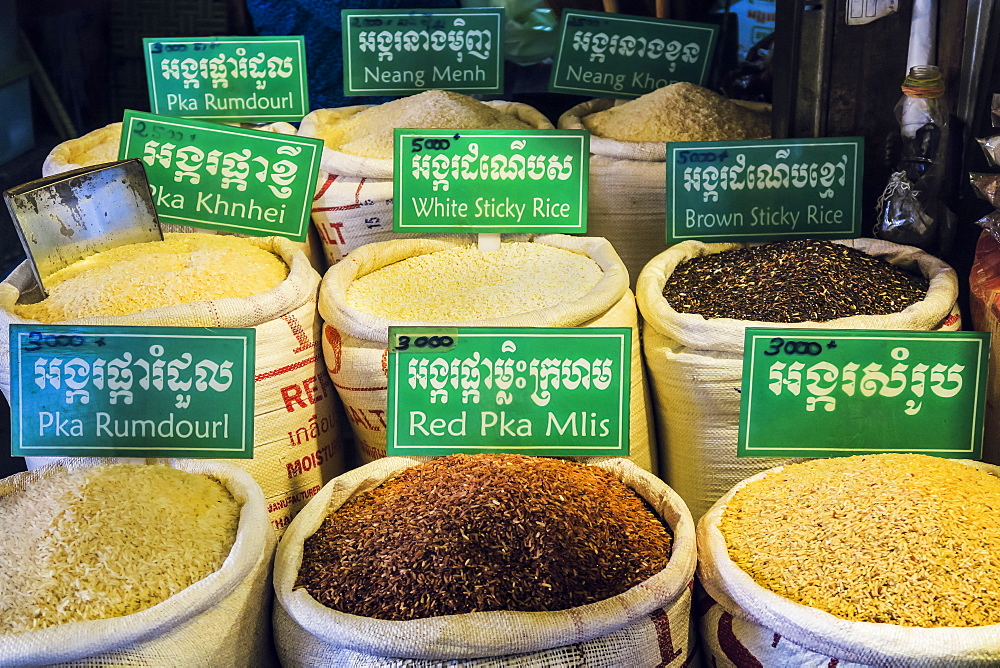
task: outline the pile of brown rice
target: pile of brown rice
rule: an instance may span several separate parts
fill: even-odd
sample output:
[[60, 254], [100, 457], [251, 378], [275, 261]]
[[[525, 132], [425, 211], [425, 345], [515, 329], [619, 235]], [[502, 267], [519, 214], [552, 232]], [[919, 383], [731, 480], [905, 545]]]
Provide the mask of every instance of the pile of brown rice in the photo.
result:
[[0, 544], [0, 633], [18, 633], [70, 622], [118, 617], [148, 609], [220, 569], [236, 538], [240, 508], [223, 484], [207, 476], [158, 465], [113, 465], [77, 470], [55, 469], [25, 488], [0, 498], [0, 512], [6, 533]]
[[760, 585], [784, 597], [848, 620], [918, 627], [965, 627], [1000, 624], [1000, 479], [963, 463], [922, 455], [883, 454], [809, 461], [784, 467], [740, 488], [727, 504], [719, 524], [731, 559]]

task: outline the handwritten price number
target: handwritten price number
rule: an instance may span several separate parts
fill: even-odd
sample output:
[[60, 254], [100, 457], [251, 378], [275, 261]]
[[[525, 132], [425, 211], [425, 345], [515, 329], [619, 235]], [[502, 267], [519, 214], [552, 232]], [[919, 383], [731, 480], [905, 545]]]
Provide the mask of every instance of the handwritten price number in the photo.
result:
[[396, 351], [408, 350], [412, 346], [418, 348], [430, 348], [449, 347], [455, 344], [453, 337], [447, 336], [421, 336], [414, 339], [405, 335], [398, 335], [394, 349]]
[[39, 332], [30, 332], [28, 336], [28, 343], [22, 348], [26, 352], [33, 352], [39, 350], [43, 347], [78, 347], [84, 345], [85, 341], [83, 336], [62, 334], [58, 335], [46, 335]]
[[676, 155], [678, 164], [706, 162], [724, 162], [729, 156], [728, 151], [723, 151], [719, 153], [700, 151], [688, 151], [678, 151]]
[[[420, 152], [424, 150], [432, 151], [437, 150], [446, 150], [450, 148], [451, 140], [447, 138], [413, 138], [411, 141], [411, 152]], [[461, 137], [458, 133], [451, 138], [457, 140]]]
[[[161, 140], [180, 141], [185, 138], [185, 133], [181, 131], [168, 129], [167, 127], [159, 125], [148, 124], [144, 121], [136, 121], [133, 126], [133, 133], [143, 138], [151, 138], [155, 140]], [[196, 139], [196, 133], [191, 133], [188, 137], [189, 142]]]
[[[787, 341], [780, 337], [775, 337], [771, 339], [769, 349], [764, 352], [765, 355], [772, 356], [776, 355], [782, 352], [787, 355], [803, 355], [818, 356], [822, 351], [823, 347], [820, 343], [813, 341], [797, 341], [791, 340]], [[828, 348], [836, 348], [836, 342], [831, 341], [825, 346]]]

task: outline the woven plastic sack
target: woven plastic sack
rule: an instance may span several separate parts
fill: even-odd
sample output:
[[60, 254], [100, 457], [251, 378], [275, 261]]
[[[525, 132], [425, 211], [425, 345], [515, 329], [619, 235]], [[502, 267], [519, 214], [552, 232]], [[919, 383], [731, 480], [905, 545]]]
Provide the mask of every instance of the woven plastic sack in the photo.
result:
[[970, 294], [970, 313], [974, 330], [992, 332], [984, 423], [983, 460], [994, 464], [1000, 464], [1000, 369], [998, 359], [1000, 352], [1000, 280], [1000, 245], [989, 231], [983, 231], [978, 241], [969, 278]]
[[[474, 241], [470, 238], [396, 240], [363, 246], [326, 273], [320, 289], [320, 313], [324, 321], [323, 347], [329, 373], [345, 407], [353, 429], [361, 462], [368, 462], [386, 455], [385, 413], [387, 408], [388, 330], [390, 325], [430, 326], [547, 327], [631, 327], [632, 333], [630, 416], [630, 459], [645, 470], [656, 472], [657, 460], [652, 425], [648, 419], [650, 403], [641, 356], [634, 297], [628, 289], [625, 269], [611, 245], [605, 239], [562, 235], [533, 236], [533, 241], [582, 253], [595, 260], [605, 274], [591, 292], [578, 301], [507, 317], [463, 322], [424, 322], [395, 320], [371, 315], [348, 305], [345, 292], [355, 279], [403, 259], [459, 246]], [[532, 237], [512, 235], [512, 239], [527, 240]]]
[[[844, 620], [818, 609], [794, 602], [760, 586], [729, 558], [725, 539], [717, 527], [727, 504], [737, 490], [767, 474], [762, 472], [738, 484], [712, 507], [698, 523], [698, 580], [714, 602], [701, 618], [700, 625], [703, 647], [712, 664], [719, 667], [761, 666], [765, 667], [856, 668], [875, 666], [895, 668], [992, 667], [1000, 665], [1000, 625], [954, 628], [926, 628]], [[1000, 468], [976, 462], [962, 462], [1000, 476]]]
[[[319, 233], [328, 265], [332, 266], [360, 246], [373, 242], [427, 236], [426, 234], [393, 232], [393, 159], [366, 157], [340, 152], [324, 147], [320, 170], [320, 178], [312, 209], [312, 223]], [[373, 105], [360, 105], [340, 108], [315, 110], [303, 118], [298, 131], [299, 136], [317, 137], [321, 126], [348, 118], [367, 109]], [[545, 116], [530, 106], [522, 103], [493, 101], [483, 103], [514, 117], [536, 129], [552, 129], [552, 125]]]
[[[271, 598], [270, 571], [275, 543], [275, 533], [269, 529], [262, 490], [247, 473], [228, 463], [199, 460], [150, 460], [193, 473], [207, 474], [219, 480], [241, 505], [237, 538], [221, 569], [154, 606], [132, 614], [109, 619], [73, 622], [16, 634], [0, 634], [0, 664], [7, 666], [34, 666], [54, 664], [85, 667], [110, 666], [211, 666], [241, 668], [252, 665], [263, 666], [275, 664], [268, 616]], [[72, 470], [114, 463], [113, 459], [72, 459], [0, 480], [0, 496], [45, 484], [46, 476], [63, 467]], [[7, 540], [17, 540], [16, 536], [8, 535]]]
[[[54, 147], [46, 157], [42, 167], [42, 176], [47, 177], [88, 166], [117, 161], [122, 127], [122, 122], [115, 122], [85, 134], [80, 137], [62, 142]], [[321, 273], [326, 269], [326, 261], [315, 230], [310, 227], [308, 236], [301, 246], [314, 268]], [[291, 135], [296, 134], [296, 128], [288, 122], [276, 122], [255, 127], [260, 131]], [[196, 232], [208, 234], [230, 234], [229, 232], [205, 229], [173, 224], [161, 224], [164, 232]], [[233, 234], [242, 237], [250, 236], [243, 234]]]
[[391, 457], [363, 466], [331, 482], [307, 506], [288, 529], [276, 555], [274, 579], [276, 595], [274, 610], [275, 642], [284, 667], [337, 665], [430, 668], [451, 660], [468, 667], [563, 667], [684, 666], [696, 658], [690, 619], [695, 554], [693, 521], [680, 498], [658, 479], [623, 458], [608, 459], [595, 465], [608, 469], [645, 499], [673, 532], [673, 550], [669, 563], [661, 572], [621, 594], [592, 604], [555, 612], [478, 612], [404, 621], [387, 621], [342, 613], [321, 605], [304, 589], [293, 589], [302, 560], [303, 541], [315, 532], [327, 515], [356, 494], [375, 487], [395, 472], [418, 463], [414, 458]]
[[[626, 266], [634, 289], [639, 273], [649, 260], [666, 247], [665, 234], [666, 143], [621, 141], [592, 135], [590, 139], [590, 182], [588, 200], [588, 234], [607, 238], [617, 250]], [[558, 129], [586, 130], [581, 118], [615, 106], [615, 100], [599, 98], [579, 104], [564, 112], [558, 120]], [[769, 105], [739, 101], [734, 102], [753, 109], [770, 109]]]
[[[248, 460], [231, 460], [252, 474], [264, 490], [273, 526], [280, 532], [299, 508], [328, 481], [343, 471], [341, 433], [336, 414], [337, 399], [326, 372], [320, 344], [321, 324], [315, 307], [319, 277], [295, 243], [280, 237], [249, 237], [248, 242], [281, 257], [289, 267], [289, 276], [273, 290], [245, 298], [230, 298], [175, 305], [123, 316], [104, 316], [74, 319], [59, 324], [126, 326], [131, 325], [197, 327], [256, 328], [256, 347], [254, 429], [254, 457]], [[30, 323], [9, 311], [22, 293], [34, 284], [28, 265], [24, 262], [0, 284], [0, 390], [10, 399], [9, 323]], [[28, 458], [29, 468], [45, 463], [46, 458]]]
[[777, 457], [736, 457], [742, 381], [744, 332], [747, 327], [768, 327], [929, 331], [960, 329], [960, 318], [957, 307], [958, 283], [955, 271], [942, 261], [918, 249], [877, 240], [861, 239], [840, 242], [904, 268], [918, 271], [931, 281], [926, 298], [899, 313], [881, 316], [860, 315], [818, 323], [769, 323], [722, 318], [712, 319], [674, 311], [662, 295], [663, 287], [676, 266], [687, 259], [743, 247], [739, 244], [706, 244], [690, 240], [676, 245], [651, 260], [638, 278], [637, 301], [644, 321], [643, 350], [650, 376], [665, 481], [684, 498], [696, 520], [735, 483], [752, 474], [788, 461]]

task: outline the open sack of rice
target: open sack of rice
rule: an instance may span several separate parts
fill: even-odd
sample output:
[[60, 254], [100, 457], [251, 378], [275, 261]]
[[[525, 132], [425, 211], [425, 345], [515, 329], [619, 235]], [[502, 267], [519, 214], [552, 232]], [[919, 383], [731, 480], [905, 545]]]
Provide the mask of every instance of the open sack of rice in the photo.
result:
[[[118, 160], [122, 122], [115, 122], [85, 134], [80, 137], [62, 142], [54, 147], [47, 156], [42, 167], [42, 176], [47, 177], [85, 167], [93, 166]], [[323, 272], [326, 267], [326, 262], [317, 234], [311, 228], [309, 235], [300, 246], [318, 272]], [[296, 128], [288, 122], [275, 122], [252, 127], [259, 131], [290, 135], [296, 134]], [[205, 234], [230, 234], [225, 232], [172, 224], [162, 224], [164, 232], [197, 232]], [[234, 236], [248, 236], [238, 234]]]
[[241, 237], [180, 233], [166, 235], [163, 241], [121, 246], [86, 258], [52, 275], [47, 299], [35, 304], [18, 304], [19, 296], [34, 284], [28, 265], [22, 262], [0, 286], [0, 389], [10, 398], [9, 324], [37, 322], [67, 324], [121, 326], [125, 325], [256, 328], [256, 359], [253, 460], [233, 460], [251, 473], [264, 489], [274, 527], [280, 531], [313, 493], [342, 471], [342, 445], [336, 414], [337, 400], [324, 365], [319, 339], [322, 328], [315, 309], [319, 276], [293, 242], [280, 237]]
[[1000, 666], [1000, 560], [996, 557], [1000, 536], [1000, 467], [919, 455], [885, 454], [808, 461], [771, 469], [736, 485], [698, 523], [698, 579], [716, 603], [702, 618], [701, 627], [706, 652], [717, 666], [807, 666], [849, 668], [864, 666]]
[[454, 661], [463, 666], [539, 666], [562, 667], [683, 666], [696, 659], [690, 619], [695, 550], [692, 519], [680, 498], [658, 479], [625, 459], [609, 459], [594, 465], [519, 455], [454, 455], [419, 464], [415, 459], [392, 457], [365, 465], [328, 484], [290, 525], [276, 556], [274, 625], [278, 652], [284, 666], [349, 665], [431, 667]]
[[590, 131], [590, 184], [588, 200], [588, 234], [608, 238], [618, 251], [628, 269], [634, 285], [641, 268], [665, 246], [665, 174], [666, 142], [739, 140], [770, 137], [769, 105], [729, 100], [714, 92], [690, 83], [680, 82], [658, 89], [628, 102], [601, 98], [582, 103], [564, 112], [557, 122], [560, 129], [584, 129]]
[[649, 372], [666, 481], [684, 498], [696, 520], [726, 491], [743, 478], [786, 461], [773, 458], [736, 456], [739, 424], [745, 330], [749, 327], [770, 327], [930, 331], [959, 329], [957, 274], [946, 263], [918, 249], [877, 240], [859, 239], [835, 242], [798, 240], [752, 247], [738, 244], [706, 244], [690, 240], [673, 246], [649, 262], [638, 279], [637, 300], [644, 321], [643, 350]]
[[320, 313], [324, 321], [324, 354], [330, 375], [351, 420], [360, 459], [365, 463], [386, 454], [385, 412], [387, 408], [388, 338], [390, 325], [524, 327], [628, 327], [632, 329], [630, 417], [630, 459], [645, 470], [656, 472], [655, 442], [647, 416], [649, 401], [638, 339], [637, 313], [624, 266], [609, 243], [605, 239], [562, 235], [510, 235], [495, 253], [480, 253], [471, 236], [461, 239], [405, 239], [369, 244], [358, 249], [327, 272], [320, 288]]
[[406, 97], [375, 106], [356, 106], [316, 110], [307, 115], [300, 125], [298, 135], [321, 138], [324, 142], [320, 183], [313, 204], [312, 219], [322, 241], [328, 263], [332, 265], [360, 246], [372, 242], [419, 236], [411, 233], [393, 234], [393, 131], [397, 128], [432, 129], [552, 129], [552, 125], [541, 113], [526, 104], [497, 101], [485, 103], [455, 92], [429, 90], [414, 96]]
[[192, 460], [163, 460], [155, 464], [118, 464], [106, 459], [71, 459], [0, 480], [0, 511], [6, 532], [0, 544], [0, 662], [3, 666], [71, 665], [75, 666], [200, 665], [241, 667], [273, 664], [269, 617], [271, 596], [269, 575], [275, 541], [260, 488], [247, 473], [227, 463]]

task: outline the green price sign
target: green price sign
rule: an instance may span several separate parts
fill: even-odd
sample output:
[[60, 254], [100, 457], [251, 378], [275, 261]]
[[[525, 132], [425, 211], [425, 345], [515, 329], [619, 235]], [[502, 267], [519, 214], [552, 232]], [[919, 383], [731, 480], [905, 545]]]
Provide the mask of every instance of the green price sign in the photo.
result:
[[441, 455], [454, 453], [503, 452], [550, 456], [628, 456], [631, 332], [630, 328], [589, 328], [389, 327], [387, 446], [389, 455]]
[[409, 95], [432, 89], [485, 94], [503, 94], [503, 75], [504, 11], [499, 8], [471, 9], [419, 9], [395, 12], [379, 9], [368, 10], [346, 9], [341, 11], [344, 72], [343, 82], [345, 96], [370, 95]]
[[300, 121], [309, 111], [304, 36], [274, 37], [143, 38], [143, 45], [151, 110], [156, 114], [178, 117], [240, 121]]
[[586, 233], [589, 160], [589, 133], [584, 130], [431, 130], [395, 129], [394, 134], [394, 167], [393, 232], [547, 232]]
[[171, 118], [126, 109], [118, 159], [139, 158], [144, 164], [160, 222], [263, 236], [275, 235], [305, 242], [323, 146], [322, 140], [243, 129], [212, 123]]
[[855, 238], [860, 236], [863, 163], [863, 138], [820, 138], [816, 139], [755, 140], [724, 142], [673, 142], [667, 144], [666, 167], [666, 239], [669, 244], [691, 239], [709, 242], [743, 242], [801, 238]]
[[563, 10], [560, 36], [549, 85], [550, 92], [604, 96], [616, 98], [635, 98], [673, 83], [684, 81], [704, 85], [710, 69], [719, 28], [713, 25], [573, 10]]
[[923, 453], [946, 457], [980, 459], [990, 334], [985, 332], [933, 332], [750, 328], [746, 329], [738, 456], [822, 457], [889, 452]]
[[35, 325], [10, 325], [11, 363], [12, 456], [79, 456], [166, 457], [247, 459], [253, 456], [255, 329]]

